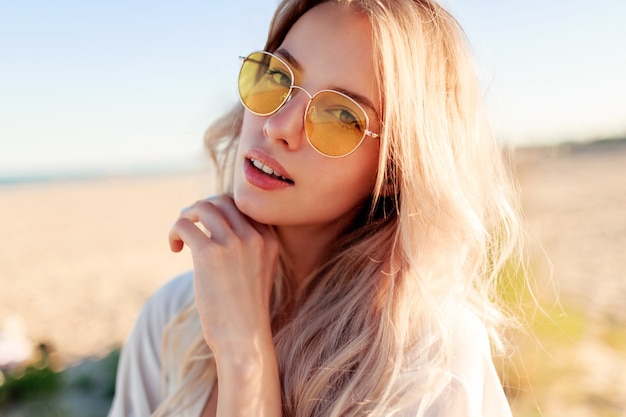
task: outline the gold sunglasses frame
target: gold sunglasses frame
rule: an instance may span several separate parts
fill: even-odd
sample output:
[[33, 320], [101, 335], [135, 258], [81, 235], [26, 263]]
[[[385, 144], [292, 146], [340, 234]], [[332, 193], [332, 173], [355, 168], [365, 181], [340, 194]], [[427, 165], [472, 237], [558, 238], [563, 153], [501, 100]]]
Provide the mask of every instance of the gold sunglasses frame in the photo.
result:
[[[326, 89], [320, 90], [313, 95], [301, 86], [294, 84], [295, 76], [293, 71], [289, 64], [282, 58], [268, 51], [255, 51], [245, 56], [239, 57], [243, 62], [239, 72], [238, 81], [238, 96], [241, 103], [246, 109], [253, 114], [260, 116], [269, 116], [279, 111], [285, 104], [291, 100], [294, 95], [294, 90], [303, 91], [309, 98], [303, 115], [305, 135], [309, 144], [320, 154], [330, 158], [343, 158], [355, 152], [362, 144], [366, 136], [376, 139], [380, 137], [380, 135], [369, 130], [370, 119], [363, 106], [354, 99], [346, 94], [332, 89]], [[365, 118], [366, 125], [361, 138], [356, 146], [348, 153], [341, 155], [329, 155], [323, 152], [316, 147], [311, 140], [306, 129], [306, 119], [312, 102], [315, 97], [324, 92], [329, 92], [337, 94], [351, 101], [357, 108], [361, 110]], [[250, 58], [253, 54], [261, 54], [266, 55], [279, 61], [289, 72], [291, 83], [288, 92], [278, 106], [273, 111], [266, 113], [255, 112], [246, 105], [242, 97], [239, 82], [245, 62], [249, 60], [260, 64], [262, 63]]]

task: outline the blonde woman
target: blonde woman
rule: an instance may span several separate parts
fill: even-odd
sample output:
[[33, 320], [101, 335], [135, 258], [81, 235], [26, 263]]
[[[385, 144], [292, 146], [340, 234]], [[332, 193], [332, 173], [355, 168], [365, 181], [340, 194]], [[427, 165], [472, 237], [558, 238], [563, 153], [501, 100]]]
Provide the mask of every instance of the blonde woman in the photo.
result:
[[284, 0], [277, 9], [265, 48], [243, 58], [239, 81], [240, 105], [210, 128], [205, 140], [223, 177], [224, 194], [192, 204], [177, 220], [169, 235], [172, 251], [188, 246], [193, 257], [193, 273], [174, 279], [148, 301], [121, 355], [116, 396], [109, 416], [480, 416], [499, 417], [511, 415], [489, 351], [501, 345], [497, 334], [505, 320], [495, 289], [500, 268], [518, 249], [519, 233], [513, 194], [496, 145], [483, 119], [478, 86], [461, 28], [445, 10], [432, 0]]

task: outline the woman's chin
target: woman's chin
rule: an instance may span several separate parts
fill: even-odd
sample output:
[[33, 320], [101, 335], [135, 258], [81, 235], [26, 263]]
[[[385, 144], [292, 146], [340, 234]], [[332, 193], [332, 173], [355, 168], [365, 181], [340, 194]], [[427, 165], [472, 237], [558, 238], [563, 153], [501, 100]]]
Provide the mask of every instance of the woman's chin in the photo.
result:
[[257, 223], [266, 224], [275, 224], [275, 214], [261, 202], [256, 203], [251, 199], [241, 193], [238, 193], [236, 189], [233, 195], [234, 203], [240, 212]]

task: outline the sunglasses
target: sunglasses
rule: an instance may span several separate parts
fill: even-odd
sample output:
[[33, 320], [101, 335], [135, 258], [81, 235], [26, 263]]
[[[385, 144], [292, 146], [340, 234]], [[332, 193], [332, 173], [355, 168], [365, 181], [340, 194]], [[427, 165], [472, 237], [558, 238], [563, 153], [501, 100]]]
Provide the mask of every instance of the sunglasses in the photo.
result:
[[240, 100], [247, 110], [259, 116], [268, 116], [275, 113], [299, 91], [303, 91], [309, 98], [304, 115], [304, 125], [306, 137], [311, 146], [323, 155], [333, 158], [345, 157], [355, 151], [367, 136], [378, 139], [379, 135], [369, 130], [369, 117], [362, 106], [346, 94], [328, 89], [322, 90], [312, 95], [302, 87], [295, 84], [294, 72], [284, 60], [269, 52], [259, 51], [242, 58], [243, 60], [238, 79], [238, 88]]

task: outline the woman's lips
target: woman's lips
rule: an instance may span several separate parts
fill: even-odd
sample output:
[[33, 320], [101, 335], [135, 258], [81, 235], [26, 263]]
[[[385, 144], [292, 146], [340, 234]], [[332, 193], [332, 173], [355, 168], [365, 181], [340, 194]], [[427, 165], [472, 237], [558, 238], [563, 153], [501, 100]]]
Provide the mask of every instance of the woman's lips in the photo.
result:
[[284, 176], [278, 171], [265, 164], [259, 160], [252, 158], [249, 160], [254, 167], [273, 177], [293, 184], [293, 181], [289, 179]]
[[249, 183], [259, 188], [266, 190], [282, 189], [294, 185], [294, 181], [289, 176], [285, 169], [274, 159], [263, 152], [257, 150], [249, 152], [246, 156], [246, 160], [244, 164], [244, 173], [246, 178]]

